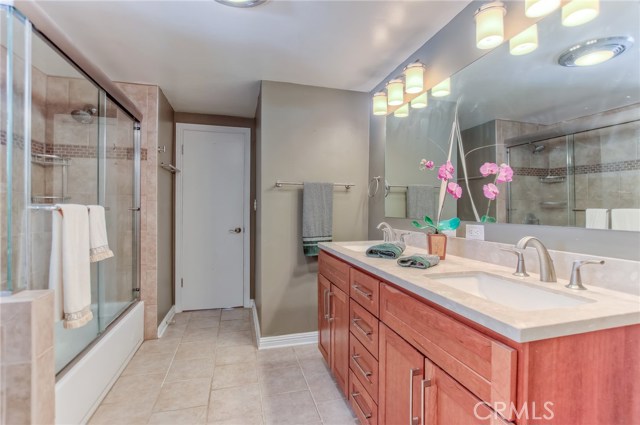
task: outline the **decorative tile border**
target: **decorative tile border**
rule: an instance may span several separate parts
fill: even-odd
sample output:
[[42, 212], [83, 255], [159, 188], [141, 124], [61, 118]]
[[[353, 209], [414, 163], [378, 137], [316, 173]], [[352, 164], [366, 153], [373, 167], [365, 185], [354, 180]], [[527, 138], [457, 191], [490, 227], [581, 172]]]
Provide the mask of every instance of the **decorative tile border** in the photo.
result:
[[[31, 149], [32, 153], [41, 154], [58, 155], [67, 158], [96, 158], [98, 153], [96, 148], [92, 146], [82, 145], [60, 144], [47, 144], [36, 141], [32, 141]], [[134, 148], [118, 147], [107, 148], [107, 159], [119, 159], [134, 160]], [[15, 136], [14, 139], [19, 150], [24, 148], [24, 140], [22, 136]], [[5, 131], [0, 131], [0, 145], [6, 145], [7, 141]], [[147, 148], [141, 148], [141, 160], [147, 160]]]
[[640, 160], [629, 160], [609, 163], [585, 165], [576, 166], [568, 169], [566, 167], [550, 168], [517, 167], [513, 167], [514, 174], [522, 176], [533, 176], [537, 177], [556, 176], [566, 176], [568, 170], [570, 174], [580, 175], [581, 174], [592, 174], [610, 172], [618, 172], [625, 171], [640, 170]]

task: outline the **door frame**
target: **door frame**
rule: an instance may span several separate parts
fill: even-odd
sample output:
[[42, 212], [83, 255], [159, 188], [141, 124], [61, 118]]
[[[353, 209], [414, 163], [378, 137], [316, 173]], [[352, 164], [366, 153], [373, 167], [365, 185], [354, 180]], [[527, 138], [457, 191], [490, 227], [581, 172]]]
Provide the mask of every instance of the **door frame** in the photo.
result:
[[[250, 242], [250, 209], [251, 143], [251, 129], [243, 127], [234, 127], [180, 123], [176, 123], [176, 167], [180, 170], [184, 169], [183, 154], [184, 130], [201, 130], [225, 133], [237, 133], [244, 135], [244, 178], [243, 201], [243, 307], [251, 308], [250, 291], [250, 263], [251, 259]], [[182, 287], [181, 283], [183, 264], [183, 230], [182, 223], [183, 213], [182, 209], [183, 201], [183, 192], [182, 188], [183, 182], [182, 175], [179, 171], [176, 175], [176, 185], [174, 206], [175, 210], [175, 304], [176, 312], [182, 312]]]

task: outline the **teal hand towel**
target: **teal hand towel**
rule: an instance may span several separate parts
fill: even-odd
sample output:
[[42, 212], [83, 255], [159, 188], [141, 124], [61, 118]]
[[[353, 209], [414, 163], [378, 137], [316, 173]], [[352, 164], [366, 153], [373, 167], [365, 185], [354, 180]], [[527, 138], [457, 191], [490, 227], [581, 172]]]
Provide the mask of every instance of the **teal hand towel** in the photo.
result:
[[375, 245], [367, 249], [366, 254], [369, 257], [373, 257], [391, 259], [395, 259], [400, 257], [405, 248], [405, 243], [394, 243], [388, 242], [376, 245]]
[[425, 269], [432, 267], [438, 264], [440, 260], [439, 256], [434, 255], [420, 254], [399, 258], [397, 261], [398, 265], [405, 267], [412, 267], [416, 268]]

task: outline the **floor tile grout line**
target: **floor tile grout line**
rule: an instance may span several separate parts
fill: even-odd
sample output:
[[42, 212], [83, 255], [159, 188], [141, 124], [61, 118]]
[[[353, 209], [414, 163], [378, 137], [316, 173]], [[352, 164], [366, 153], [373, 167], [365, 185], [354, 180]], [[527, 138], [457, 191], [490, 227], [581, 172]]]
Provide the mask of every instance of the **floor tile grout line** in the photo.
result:
[[302, 367], [302, 365], [294, 347], [294, 353], [296, 357], [297, 362], [300, 368], [303, 378], [304, 379], [308, 389], [310, 395], [314, 404], [316, 411], [321, 423], [324, 424], [324, 421], [318, 407], [318, 404], [314, 395], [310, 387], [306, 376]]

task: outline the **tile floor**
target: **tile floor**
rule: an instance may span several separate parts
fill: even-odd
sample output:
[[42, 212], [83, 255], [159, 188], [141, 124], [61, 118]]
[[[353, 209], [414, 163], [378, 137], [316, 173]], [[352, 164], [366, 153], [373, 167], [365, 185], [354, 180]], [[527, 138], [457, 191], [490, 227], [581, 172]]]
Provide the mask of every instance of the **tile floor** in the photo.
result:
[[117, 425], [144, 424], [228, 424], [232, 425], [283, 424], [320, 424], [351, 425], [358, 423], [335, 384], [315, 344], [302, 346], [257, 351], [255, 343], [255, 333], [252, 328], [251, 309], [234, 309], [230, 310], [211, 310], [180, 313], [175, 316], [175, 324], [170, 325], [161, 339], [144, 342], [88, 423]]

